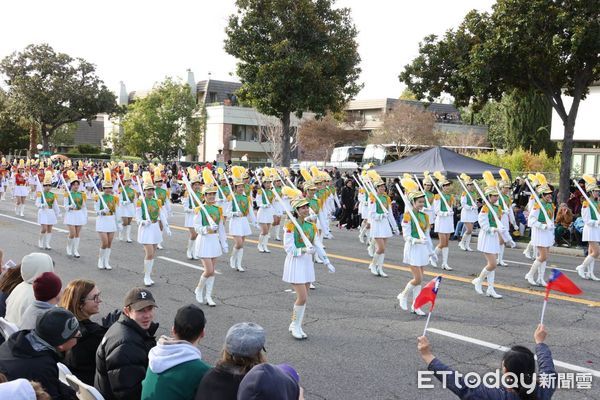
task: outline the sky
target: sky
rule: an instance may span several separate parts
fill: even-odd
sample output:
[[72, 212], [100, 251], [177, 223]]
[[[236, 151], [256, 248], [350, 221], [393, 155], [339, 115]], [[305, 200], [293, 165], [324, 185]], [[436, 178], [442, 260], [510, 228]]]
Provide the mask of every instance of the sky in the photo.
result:
[[[94, 1], [88, 0], [20, 0], [4, 2], [2, 6], [2, 21], [0, 27], [0, 59], [31, 44], [48, 43], [56, 50], [77, 57], [81, 57], [96, 65], [98, 74], [111, 90], [118, 92], [120, 80], [124, 82], [128, 91], [148, 89], [168, 76], [186, 79], [188, 67], [194, 72], [196, 81], [205, 79], [210, 75], [212, 79], [235, 80], [235, 59], [222, 50], [228, 16], [235, 12], [235, 0], [171, 0], [167, 1], [113, 0]], [[355, 97], [362, 99], [398, 97], [403, 89], [397, 74], [417, 55], [419, 42], [428, 34], [443, 34], [446, 30], [457, 26], [470, 9], [490, 11], [494, 0], [337, 0], [336, 6], [349, 7], [359, 32], [358, 39], [362, 71], [360, 79], [365, 88]]]

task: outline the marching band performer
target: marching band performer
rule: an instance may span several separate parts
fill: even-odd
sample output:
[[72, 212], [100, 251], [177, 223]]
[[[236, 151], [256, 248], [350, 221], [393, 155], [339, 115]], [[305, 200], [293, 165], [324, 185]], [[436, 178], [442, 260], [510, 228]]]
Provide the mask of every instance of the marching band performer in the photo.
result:
[[253, 213], [251, 199], [246, 195], [243, 179], [244, 168], [240, 166], [233, 166], [231, 169], [233, 181], [234, 192], [230, 197], [230, 205], [229, 233], [234, 239], [234, 244], [230, 258], [230, 267], [240, 272], [244, 272], [245, 270], [242, 265], [245, 238], [252, 234], [250, 226], [251, 221], [253, 225], [257, 225], [256, 219]]
[[219, 185], [217, 195], [217, 200], [216, 204], [221, 207], [224, 212], [224, 225], [227, 219], [227, 215], [226, 210], [229, 210], [231, 206], [230, 202], [231, 200], [231, 195], [227, 181], [227, 176], [222, 168], [220, 167], [216, 170], [219, 178]]
[[[536, 191], [540, 197], [535, 199], [536, 202], [528, 218], [528, 224], [531, 228], [532, 245], [536, 247], [537, 251], [537, 256], [533, 263], [529, 272], [525, 275], [525, 279], [532, 285], [537, 286], [537, 285], [546, 286], [544, 278], [549, 249], [554, 243], [554, 227], [555, 207], [552, 201], [552, 190], [548, 185], [545, 176], [537, 172], [536, 177], [539, 183]], [[537, 281], [535, 278], [536, 271], [538, 274]]]
[[[185, 218], [184, 227], [188, 229], [190, 235], [188, 241], [186, 255], [188, 259], [193, 260], [199, 259], [195, 253], [196, 243], [198, 235], [195, 229], [196, 208], [199, 206], [194, 199], [194, 197], [187, 189], [182, 199], [182, 203], [184, 210]], [[187, 171], [192, 189], [198, 199], [202, 199], [202, 195], [200, 178], [196, 169], [188, 167]]]
[[256, 203], [259, 208], [257, 215], [257, 221], [260, 225], [260, 232], [257, 249], [262, 253], [270, 253], [268, 246], [270, 227], [274, 220], [274, 210], [272, 206], [274, 198], [271, 187], [272, 180], [269, 168], [265, 167], [263, 171], [262, 188], [257, 189], [256, 199]]
[[368, 174], [374, 187], [376, 188], [376, 194], [370, 194], [369, 213], [369, 218], [371, 222], [370, 238], [374, 241], [376, 246], [372, 261], [369, 267], [371, 274], [385, 278], [389, 276], [383, 271], [383, 267], [385, 256], [386, 240], [395, 234], [399, 234], [399, 230], [391, 209], [391, 198], [387, 195], [385, 183], [375, 170], [369, 170]]
[[[418, 186], [416, 182], [409, 177], [405, 177], [400, 181], [410, 202], [405, 211], [402, 222], [402, 230], [405, 243], [403, 255], [403, 262], [409, 265], [413, 278], [409, 281], [404, 289], [397, 297], [400, 307], [407, 312], [408, 308], [408, 296], [412, 293], [413, 301], [410, 311], [420, 316], [427, 315], [420, 308], [414, 309], [414, 301], [420, 293], [424, 272], [424, 267], [429, 264], [429, 258], [433, 256], [433, 245], [430, 236], [430, 231], [431, 227], [428, 214], [425, 211], [425, 198], [426, 194], [418, 190]], [[412, 207], [412, 214], [409, 212], [408, 207]], [[425, 237], [420, 236], [421, 231]], [[420, 229], [417, 228], [417, 222]]]
[[329, 225], [329, 211], [327, 203], [327, 193], [325, 187], [325, 176], [320, 172], [316, 166], [312, 166], [311, 169], [312, 180], [317, 189], [315, 196], [318, 200], [320, 205], [319, 215], [319, 219], [321, 224], [322, 236], [325, 239], [333, 239], [333, 235], [331, 233]]
[[[282, 192], [291, 200], [291, 206], [295, 217], [294, 221], [290, 220], [286, 223], [283, 244], [287, 255], [284, 264], [283, 281], [291, 284], [296, 294], [291, 323], [289, 327], [289, 331], [293, 337], [300, 340], [308, 337], [302, 328], [310, 282], [315, 281], [315, 273], [313, 259], [313, 254], [318, 251], [331, 272], [336, 271], [327, 258], [317, 234], [318, 229], [315, 223], [307, 220], [310, 214], [309, 201], [302, 197], [300, 191], [286, 186], [282, 188]], [[296, 222], [302, 231], [301, 234], [294, 222]]]
[[[200, 257], [204, 271], [195, 290], [196, 300], [203, 305], [206, 297], [206, 302], [211, 308], [217, 305], [212, 299], [212, 295], [215, 278], [216, 259], [224, 253], [228, 253], [228, 247], [227, 240], [223, 223], [223, 210], [216, 204], [216, 199], [217, 187], [211, 172], [208, 168], [203, 168], [202, 175], [204, 183], [203, 192], [205, 201], [203, 210], [199, 210], [196, 221], [196, 230], [200, 236], [196, 243], [196, 253]], [[210, 220], [207, 216], [206, 212], [210, 216]]]
[[[445, 176], [438, 171], [433, 174], [438, 181], [438, 184], [441, 188], [441, 193], [435, 194], [433, 204], [436, 217], [434, 231], [439, 235], [439, 242], [435, 250], [437, 260], [441, 253], [442, 259], [441, 268], [450, 271], [453, 269], [448, 264], [448, 259], [449, 249], [448, 247], [450, 235], [454, 232], [454, 216], [453, 208], [455, 204], [455, 199], [453, 195], [449, 193], [451, 185], [451, 182], [447, 180]], [[432, 266], [437, 267], [437, 262], [432, 260]]]
[[135, 212], [136, 220], [139, 225], [137, 239], [138, 243], [143, 244], [145, 253], [144, 264], [144, 286], [152, 286], [154, 282], [151, 277], [157, 246], [162, 240], [162, 231], [158, 222], [162, 222], [163, 228], [168, 236], [172, 235], [168, 224], [163, 206], [162, 201], [154, 196], [155, 187], [152, 181], [152, 174], [147, 171], [143, 173], [143, 191], [144, 195], [137, 200]]
[[37, 220], [41, 227], [40, 237], [38, 243], [38, 247], [42, 249], [51, 250], [50, 242], [51, 240], [53, 224], [54, 226], [57, 222], [57, 218], [60, 217], [60, 211], [58, 206], [57, 197], [51, 190], [52, 180], [52, 173], [50, 170], [46, 170], [44, 174], [43, 183], [43, 191], [37, 193], [35, 203], [38, 210], [38, 215]]
[[514, 248], [516, 245], [512, 239], [508, 242], [504, 240], [504, 237], [510, 237], [510, 224], [517, 228], [517, 225], [512, 206], [512, 199], [510, 195], [511, 184], [510, 179], [507, 173], [504, 169], [500, 169], [499, 173], [502, 179], [499, 183], [499, 187], [501, 191], [499, 199], [500, 199], [499, 204], [503, 208], [502, 217], [503, 233], [499, 235], [500, 247], [497, 260], [497, 264], [501, 266], [507, 266], [507, 264], [504, 260], [504, 254], [507, 243], [509, 245]]
[[[28, 159], [26, 163], [27, 181], [30, 187], [29, 194], [29, 199], [32, 200], [36, 199], [37, 185], [38, 180], [36, 178], [37, 172], [36, 168], [32, 165], [31, 160]], [[40, 172], [39, 170], [41, 176], [37, 175], [40, 181], [44, 179], [43, 168], [42, 164]]]
[[117, 230], [116, 212], [119, 202], [118, 196], [113, 195], [113, 184], [111, 172], [109, 168], [103, 168], [103, 180], [102, 184], [103, 192], [100, 196], [97, 191], [95, 198], [94, 208], [97, 215], [96, 222], [96, 227], [101, 243], [97, 267], [101, 269], [111, 270], [112, 268], [109, 263], [113, 238], [114, 234]]
[[5, 157], [2, 157], [0, 164], [0, 201], [1, 201], [5, 199], [6, 189], [8, 181], [7, 176], [8, 172], [8, 168], [9, 168]]
[[[537, 257], [537, 251], [536, 247], [533, 242], [533, 235], [531, 235], [530, 240], [527, 245], [523, 253], [526, 258], [533, 260]], [[531, 214], [533, 208], [536, 203], [535, 194], [531, 193], [526, 207], [527, 213]], [[528, 178], [531, 185], [534, 190], [540, 185], [535, 174], [529, 174]], [[528, 224], [528, 225], [533, 233], [533, 228]]]
[[[164, 181], [162, 175], [163, 167], [160, 163], [158, 166], [154, 168], [154, 180], [155, 188], [154, 195], [157, 200], [161, 200], [162, 206], [165, 209], [167, 221], [168, 221], [168, 217], [172, 214], [172, 207], [170, 199], [170, 190], [163, 188]], [[157, 246], [157, 249], [163, 249], [162, 240]], [[161, 228], [161, 232], [164, 228], [162, 221], [160, 221], [159, 224]]]
[[119, 241], [123, 241], [123, 230], [125, 234], [125, 239], [127, 243], [132, 243], [131, 235], [132, 221], [136, 214], [135, 206], [136, 194], [135, 190], [131, 186], [131, 173], [128, 167], [123, 168], [122, 186], [119, 191], [119, 201], [118, 214], [121, 218], [123, 229], [119, 230], [118, 237], [119, 235]]
[[430, 175], [428, 171], [425, 171], [424, 175], [423, 184], [424, 193], [426, 198], [425, 202], [425, 206], [422, 211], [428, 216], [430, 225], [433, 225], [435, 218], [435, 212], [433, 207], [434, 201], [434, 195], [432, 191], [433, 185], [431, 180], [434, 179]]
[[[277, 201], [272, 204], [273, 208], [273, 221], [272, 228], [275, 232], [275, 241], [281, 241], [280, 230], [281, 232], [281, 220], [284, 213], [283, 205]], [[280, 197], [282, 197], [282, 182], [273, 175], [273, 186], [274, 186], [273, 190], [277, 191]]]
[[488, 288], [485, 295], [496, 299], [502, 298], [502, 296], [496, 293], [494, 288], [495, 272], [497, 265], [497, 255], [500, 249], [500, 239], [501, 227], [499, 224], [504, 213], [502, 207], [497, 203], [499, 196], [497, 188], [497, 183], [490, 171], [484, 171], [483, 177], [487, 186], [484, 192], [486, 199], [482, 208], [478, 215], [478, 222], [480, 226], [480, 231], [478, 238], [477, 249], [484, 253], [487, 262], [477, 278], [473, 279], [472, 283], [475, 287], [475, 291], [479, 294], [483, 294], [482, 284], [487, 277]]
[[68, 192], [65, 187], [64, 200], [64, 206], [65, 210], [64, 223], [68, 228], [69, 232], [68, 236], [66, 252], [68, 256], [73, 256], [76, 258], [81, 258], [78, 251], [80, 240], [80, 236], [82, 227], [87, 224], [88, 218], [86, 204], [87, 198], [86, 193], [79, 190], [81, 181], [74, 171], [67, 171], [67, 177], [68, 179], [66, 183], [69, 185]]
[[585, 181], [585, 189], [589, 194], [589, 200], [584, 201], [582, 207], [582, 216], [584, 224], [582, 240], [588, 243], [588, 254], [581, 265], [576, 268], [579, 276], [584, 279], [589, 279], [600, 282], [600, 278], [596, 277], [594, 273], [595, 262], [599, 261], [600, 251], [600, 214], [600, 189], [597, 185], [596, 179], [590, 175], [584, 175], [583, 178]]
[[464, 224], [466, 230], [461, 239], [458, 246], [461, 250], [468, 251], [473, 251], [470, 245], [474, 224], [478, 219], [478, 209], [476, 201], [478, 197], [477, 191], [474, 188], [473, 182], [470, 176], [464, 173], [461, 173], [460, 178], [466, 186], [467, 191], [463, 191], [460, 199], [461, 209], [460, 221]]
[[368, 194], [364, 187], [361, 185], [358, 192], [358, 200], [359, 202], [358, 211], [361, 218], [361, 223], [359, 231], [359, 241], [364, 244], [370, 235], [369, 234], [369, 229], [370, 227], [368, 219]]
[[25, 201], [29, 191], [27, 184], [28, 180], [27, 176], [25, 173], [25, 163], [23, 159], [21, 159], [18, 164], [17, 171], [13, 176], [13, 194], [16, 199], [15, 214], [18, 216], [24, 217], [24, 213]]

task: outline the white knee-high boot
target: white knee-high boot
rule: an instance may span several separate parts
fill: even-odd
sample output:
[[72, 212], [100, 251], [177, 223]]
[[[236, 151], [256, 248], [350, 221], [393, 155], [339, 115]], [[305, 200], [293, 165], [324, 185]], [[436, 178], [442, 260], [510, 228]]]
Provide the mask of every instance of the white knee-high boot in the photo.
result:
[[41, 233], [38, 240], [38, 246], [40, 249], [44, 249], [45, 245], [45, 233]]
[[479, 276], [471, 281], [473, 282], [472, 283], [475, 287], [475, 291], [479, 294], [483, 294], [482, 286], [484, 279], [488, 276], [490, 272], [484, 267], [481, 271]]
[[465, 249], [468, 251], [473, 251], [470, 245], [471, 243], [472, 234], [470, 233], [465, 233]]
[[189, 239], [188, 241], [186, 253], [187, 258], [191, 260], [192, 258], [193, 260], [193, 253], [195, 246], [195, 240]]
[[100, 269], [105, 269], [105, 264], [104, 260], [105, 254], [105, 249], [100, 248], [99, 251], [99, 255], [97, 267]]
[[398, 294], [397, 299], [399, 300], [399, 304], [401, 308], [405, 311], [407, 311], [408, 307], [407, 303], [409, 292], [413, 291], [412, 290], [415, 286], [409, 281], [405, 287], [403, 291]]
[[109, 263], [110, 256], [111, 252], [111, 248], [107, 248], [106, 250], [105, 248], [104, 265], [105, 269], [110, 270], [112, 270], [112, 268]]
[[584, 279], [589, 279], [588, 269], [590, 265], [594, 262], [594, 260], [593, 256], [589, 255], [584, 259], [584, 260], [581, 265], [577, 266], [576, 270], [579, 276]]
[[196, 288], [195, 289], [195, 293], [196, 299], [199, 303], [204, 304], [204, 291], [206, 283], [208, 279], [208, 278], [203, 275], [202, 275]]
[[379, 276], [385, 278], [389, 276], [383, 271], [383, 266], [385, 257], [385, 253], [381, 253], [378, 258], [377, 261], [377, 271]]
[[539, 269], [538, 270], [538, 274], [537, 283], [541, 286], [547, 286], [547, 284], [544, 279], [545, 272], [547, 263], [545, 260], [544, 262], [542, 262]]
[[495, 278], [495, 270], [488, 272], [487, 278], [488, 286], [486, 293], [486, 296], [498, 299], [502, 298], [502, 295], [499, 294], [495, 292], [494, 284]]
[[263, 244], [264, 238], [263, 240], [264, 235], [260, 234], [259, 233], [257, 248], [260, 253], [264, 252]]
[[217, 304], [213, 301], [212, 296], [213, 287], [214, 287], [215, 276], [213, 275], [208, 278], [206, 282], [205, 292], [206, 298], [206, 303], [211, 307], [217, 306], [215, 305]]
[[290, 325], [289, 330], [294, 338], [301, 340], [306, 338], [307, 336], [303, 331], [301, 327], [304, 315], [306, 305], [294, 305], [291, 324]]
[[270, 253], [270, 250], [268, 248], [268, 244], [270, 237], [270, 236], [268, 233], [267, 235], [263, 235], [263, 248], [264, 252], [269, 253]]
[[73, 243], [75, 239], [73, 238], [67, 238], [66, 254], [69, 256], [72, 256], [73, 254]]
[[282, 224], [280, 223], [279, 225], [275, 226], [275, 240], [280, 241], [281, 241], [280, 235], [281, 227]]
[[74, 257], [76, 258], [80, 258], [80, 255], [78, 251], [79, 247], [80, 239], [80, 237], [75, 237], [77, 238], [73, 238], [72, 251]]
[[126, 235], [126, 241], [129, 243], [133, 242], [132, 241], [131, 237], [131, 233], [132, 225], [130, 224], [128, 225], [127, 225], [125, 229]]
[[427, 314], [424, 312], [419, 308], [414, 309], [414, 302], [415, 300], [418, 296], [421, 290], [421, 285], [416, 285], [418, 286], [414, 286], [412, 290], [413, 292], [413, 301], [411, 307], [411, 311], [416, 314], [420, 316], [423, 316]]
[[244, 249], [243, 248], [238, 249], [237, 253], [236, 262], [236, 267], [239, 272], [245, 272], [245, 270], [242, 265], [242, 261]]
[[525, 276], [525, 278], [528, 282], [530, 285], [537, 286], [538, 284], [535, 278], [535, 275], [539, 269], [541, 265], [541, 261], [540, 263], [536, 258], [533, 262], [531, 267], [529, 271]]
[[230, 267], [233, 269], [237, 269], [237, 261], [238, 249], [234, 248], [236, 247], [234, 245], [231, 252], [230, 260], [229, 258], [230, 263]]
[[380, 275], [378, 273], [377, 265], [379, 257], [379, 255], [377, 254], [373, 254], [371, 264], [370, 262], [369, 268], [370, 272], [374, 275], [376, 276]]
[[598, 259], [594, 259], [590, 264], [588, 270], [590, 279], [596, 281], [600, 281], [600, 278], [599, 278], [594, 275], [594, 272], [595, 262], [599, 260]]
[[151, 286], [155, 283], [154, 282], [151, 278], [151, 274], [153, 269], [154, 259], [150, 260], [144, 260], [144, 285], [147, 286]]
[[437, 261], [435, 261], [432, 259], [430, 259], [430, 263], [432, 267], [436, 268], [438, 267], [438, 263], [440, 263], [440, 258], [442, 253], [442, 249], [436, 246], [434, 250], [434, 254], [436, 255]]
[[52, 233], [47, 233], [45, 237], [45, 249], [50, 250], [52, 249], [50, 245], [51, 237], [52, 237]]
[[504, 258], [505, 246], [506, 245], [502, 244], [500, 246], [498, 255], [497, 260], [498, 265], [503, 266], [507, 266], [507, 265], [504, 261], [503, 256]]
[[443, 248], [442, 249], [442, 264], [441, 268], [445, 270], [451, 271], [452, 269], [453, 268], [449, 267], [448, 263], [449, 247], [445, 247]]

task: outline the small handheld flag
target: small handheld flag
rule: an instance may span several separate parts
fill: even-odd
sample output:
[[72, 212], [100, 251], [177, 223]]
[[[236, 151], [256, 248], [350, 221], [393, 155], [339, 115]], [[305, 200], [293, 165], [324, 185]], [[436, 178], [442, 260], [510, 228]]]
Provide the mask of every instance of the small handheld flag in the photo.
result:
[[552, 269], [552, 273], [546, 287], [546, 291], [541, 316], [541, 323], [543, 323], [544, 316], [546, 307], [548, 300], [549, 295], [551, 290], [553, 290], [568, 294], [574, 295], [578, 295], [582, 293], [582, 290], [578, 287], [563, 273], [557, 269]]
[[418, 296], [414, 300], [413, 308], [416, 309], [420, 308], [427, 303], [431, 303], [423, 334], [425, 337], [429, 323], [432, 311], [433, 311], [437, 295], [442, 278], [442, 276], [438, 276], [433, 279], [426, 285], [422, 289]]

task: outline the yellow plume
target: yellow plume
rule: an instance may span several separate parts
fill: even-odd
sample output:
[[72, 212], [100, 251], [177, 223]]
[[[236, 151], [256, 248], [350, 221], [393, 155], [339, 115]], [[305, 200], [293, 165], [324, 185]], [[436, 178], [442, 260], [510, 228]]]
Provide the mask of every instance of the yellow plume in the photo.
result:
[[242, 179], [243, 172], [242, 169], [244, 168], [237, 166], [233, 166], [231, 169], [232, 176], [236, 179], [240, 180], [241, 179]]
[[302, 196], [302, 192], [299, 190], [295, 189], [288, 186], [283, 186], [282, 189], [282, 194], [292, 200]]
[[44, 181], [47, 182], [45, 181], [51, 182], [52, 178], [53, 175], [51, 171], [47, 170], [46, 170], [44, 174]]
[[416, 182], [409, 176], [407, 177], [405, 173], [405, 177], [401, 180], [401, 184], [404, 189], [409, 192], [413, 192], [418, 191], [418, 186]]
[[412, 176], [408, 173], [404, 173], [403, 176], [403, 178], [408, 178], [412, 179]]
[[136, 163], [134, 163], [133, 166], [133, 171], [136, 172], [138, 171], [139, 167], [140, 166]]
[[77, 180], [77, 176], [75, 172], [71, 170], [67, 171], [67, 176], [70, 182]]
[[19, 166], [20, 170], [22, 168], [24, 168], [25, 164], [25, 163], [24, 159], [20, 159], [19, 162]]
[[310, 169], [313, 179], [319, 177], [320, 171], [319, 173], [319, 169], [315, 166], [311, 166]]
[[112, 182], [111, 170], [108, 168], [104, 168], [103, 171], [103, 180], [107, 182]]
[[471, 180], [470, 176], [463, 172], [463, 173], [460, 174], [461, 181], [462, 180], [467, 182], [471, 181]]
[[161, 169], [157, 167], [157, 168], [154, 169], [154, 179], [157, 180], [162, 179], [161, 173]]
[[507, 182], [510, 182], [510, 178], [509, 178], [508, 174], [505, 169], [501, 169], [499, 170], [499, 174], [501, 178], [501, 179]]
[[290, 174], [289, 171], [286, 167], [282, 167], [281, 169], [285, 177], [289, 177]]
[[121, 168], [124, 168], [125, 167], [125, 163], [123, 161], [119, 161], [121, 162], [118, 162], [118, 166]]
[[214, 183], [214, 178], [210, 169], [206, 168], [205, 167], [202, 171], [202, 177], [205, 185], [213, 185]]
[[312, 179], [312, 177], [307, 169], [303, 168], [301, 168], [300, 172], [303, 177], [305, 181], [311, 181]]
[[374, 170], [369, 170], [368, 169], [367, 174], [371, 180], [376, 181], [374, 180], [379, 180], [380, 178], [379, 174]]
[[43, 169], [44, 167], [44, 161], [42, 161], [44, 160], [40, 161], [39, 166], [40, 169]]
[[545, 176], [541, 173], [538, 172], [536, 175], [536, 177], [540, 185], [545, 186], [547, 185], [547, 180]]
[[445, 179], [444, 175], [439, 171], [435, 171], [433, 175], [434, 175], [434, 176], [437, 180], [441, 180]]
[[495, 179], [493, 175], [490, 171], [484, 171], [482, 175], [485, 182], [488, 187], [493, 187], [497, 186], [496, 180]]
[[218, 174], [222, 175], [224, 172], [223, 168], [222, 167], [218, 167], [217, 170]]
[[152, 183], [152, 175], [149, 171], [144, 171], [142, 174], [143, 185], [151, 185]]
[[372, 166], [369, 164], [367, 164], [363, 166], [363, 170], [367, 170]]
[[78, 162], [78, 167], [79, 169], [83, 169], [83, 162], [84, 161], [80, 160]]
[[581, 177], [585, 180], [585, 182], [591, 185], [595, 185], [596, 183], [596, 179], [592, 176], [588, 174], [586, 174]]

